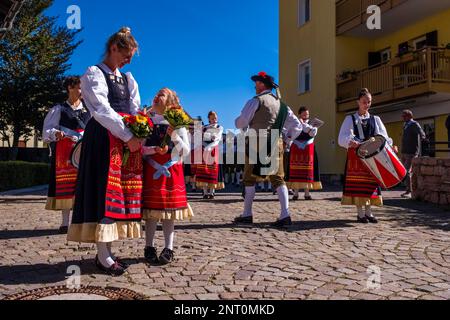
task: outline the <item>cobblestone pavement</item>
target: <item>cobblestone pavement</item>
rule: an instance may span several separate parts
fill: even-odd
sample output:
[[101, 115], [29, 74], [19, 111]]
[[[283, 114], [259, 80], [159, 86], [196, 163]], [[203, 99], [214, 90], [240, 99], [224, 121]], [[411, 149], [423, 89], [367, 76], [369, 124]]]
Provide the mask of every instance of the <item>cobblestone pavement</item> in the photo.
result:
[[[190, 196], [190, 202], [196, 215], [192, 222], [177, 224], [175, 244], [176, 261], [169, 266], [147, 266], [143, 259], [144, 240], [128, 240], [115, 243], [112, 250], [132, 264], [125, 276], [114, 278], [103, 274], [94, 267], [95, 249], [93, 245], [67, 243], [65, 237], [57, 234], [61, 215], [44, 210], [45, 199], [43, 190], [33, 196], [0, 196], [0, 298], [27, 290], [65, 284], [68, 265], [81, 266], [81, 285], [105, 286], [129, 288], [152, 299], [450, 299], [450, 212], [446, 209], [399, 198], [400, 192], [385, 192], [385, 207], [374, 209], [381, 222], [377, 225], [362, 225], [355, 223], [354, 207], [340, 207], [339, 192], [313, 193], [315, 201], [299, 201], [290, 204], [295, 224], [281, 231], [268, 226], [278, 217], [279, 205], [276, 197], [268, 193], [256, 195], [258, 200], [254, 207], [256, 224], [252, 227], [232, 225], [232, 219], [242, 211], [243, 201], [238, 193], [221, 193], [214, 202], [201, 200], [198, 194]], [[163, 245], [162, 231], [158, 231], [157, 243], [160, 251]]]

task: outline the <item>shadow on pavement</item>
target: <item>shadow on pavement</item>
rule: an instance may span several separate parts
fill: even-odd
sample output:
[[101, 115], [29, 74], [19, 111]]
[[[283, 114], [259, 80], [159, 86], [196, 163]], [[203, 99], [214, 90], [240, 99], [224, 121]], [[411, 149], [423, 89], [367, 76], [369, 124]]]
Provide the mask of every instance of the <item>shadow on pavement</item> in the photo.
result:
[[420, 202], [408, 199], [386, 199], [384, 202], [385, 207], [383, 208], [384, 214], [383, 219], [392, 222], [401, 227], [423, 226], [428, 228], [446, 231], [450, 231], [450, 210], [433, 204]]
[[0, 240], [18, 239], [27, 238], [34, 238], [38, 237], [51, 236], [60, 235], [58, 231], [58, 229], [50, 229], [48, 230], [0, 230]]

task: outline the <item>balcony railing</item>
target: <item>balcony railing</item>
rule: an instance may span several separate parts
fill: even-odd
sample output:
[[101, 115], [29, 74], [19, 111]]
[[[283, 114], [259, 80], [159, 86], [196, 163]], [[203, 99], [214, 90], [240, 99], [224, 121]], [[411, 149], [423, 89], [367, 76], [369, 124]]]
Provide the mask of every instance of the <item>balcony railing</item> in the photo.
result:
[[356, 108], [356, 100], [361, 88], [368, 88], [372, 93], [375, 105], [398, 101], [404, 99], [428, 94], [441, 92], [450, 93], [450, 49], [428, 47], [424, 49], [408, 53], [400, 57], [394, 59], [387, 63], [375, 66], [353, 73], [350, 78], [338, 80], [337, 85], [337, 101], [338, 111], [348, 111]]
[[366, 22], [368, 17], [367, 12], [367, 8], [372, 5], [376, 5], [380, 7], [382, 12], [385, 12], [408, 0], [341, 0], [336, 2], [336, 30], [338, 35], [339, 35], [360, 25]]

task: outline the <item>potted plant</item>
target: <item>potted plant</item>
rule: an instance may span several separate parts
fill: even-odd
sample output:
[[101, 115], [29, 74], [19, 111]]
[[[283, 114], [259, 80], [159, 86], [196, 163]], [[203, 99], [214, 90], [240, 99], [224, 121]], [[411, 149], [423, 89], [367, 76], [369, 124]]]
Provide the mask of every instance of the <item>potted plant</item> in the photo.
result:
[[339, 74], [338, 73], [337, 80], [339, 81], [343, 81], [352, 80], [356, 79], [358, 72], [354, 70], [346, 69], [348, 70], [345, 70]]

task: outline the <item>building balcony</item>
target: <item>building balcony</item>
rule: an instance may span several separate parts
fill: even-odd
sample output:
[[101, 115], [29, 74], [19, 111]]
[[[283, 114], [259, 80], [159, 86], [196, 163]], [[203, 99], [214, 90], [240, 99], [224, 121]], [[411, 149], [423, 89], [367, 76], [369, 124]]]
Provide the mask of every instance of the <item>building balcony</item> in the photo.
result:
[[404, 100], [423, 96], [438, 95], [450, 95], [450, 49], [430, 47], [420, 50], [407, 53], [386, 63], [355, 72], [349, 74], [348, 78], [337, 80], [337, 112], [347, 112], [357, 109], [357, 98], [361, 88], [367, 88], [372, 92], [373, 100], [373, 106], [393, 104]]
[[[425, 18], [433, 15], [450, 8], [450, 0], [427, 0], [425, 6], [422, 0], [338, 0], [336, 3], [336, 34], [349, 36], [371, 38], [380, 37], [398, 30], [409, 25], [411, 25]], [[378, 5], [382, 11], [381, 30], [369, 30], [366, 25], [367, 20], [369, 16], [366, 9], [371, 5]]]

